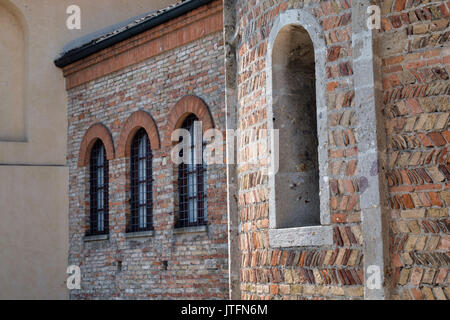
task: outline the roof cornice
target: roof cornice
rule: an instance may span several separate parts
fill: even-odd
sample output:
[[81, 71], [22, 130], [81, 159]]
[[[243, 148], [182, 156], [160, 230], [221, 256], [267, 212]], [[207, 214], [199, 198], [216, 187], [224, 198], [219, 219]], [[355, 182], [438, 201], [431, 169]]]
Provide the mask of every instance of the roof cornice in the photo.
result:
[[160, 14], [153, 17], [103, 40], [98, 42], [92, 41], [88, 43], [64, 53], [58, 58], [54, 60], [55, 65], [60, 68], [64, 67], [98, 52], [139, 34], [178, 17], [213, 1], [215, 0], [189, 0], [191, 1], [186, 1], [165, 11]]

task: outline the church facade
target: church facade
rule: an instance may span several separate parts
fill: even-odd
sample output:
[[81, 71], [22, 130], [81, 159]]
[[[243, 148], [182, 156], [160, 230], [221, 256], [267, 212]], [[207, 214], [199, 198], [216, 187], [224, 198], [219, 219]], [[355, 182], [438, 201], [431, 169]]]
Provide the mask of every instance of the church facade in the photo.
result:
[[[328, 0], [294, 1], [188, 0], [115, 27], [69, 48], [54, 62], [63, 69], [68, 97], [69, 235], [69, 265], [81, 266], [81, 289], [71, 291], [72, 299], [230, 299], [449, 299], [448, 275], [450, 178], [448, 161], [450, 92], [449, 2], [404, 0], [376, 1]], [[205, 154], [223, 154], [223, 161], [207, 162]]]

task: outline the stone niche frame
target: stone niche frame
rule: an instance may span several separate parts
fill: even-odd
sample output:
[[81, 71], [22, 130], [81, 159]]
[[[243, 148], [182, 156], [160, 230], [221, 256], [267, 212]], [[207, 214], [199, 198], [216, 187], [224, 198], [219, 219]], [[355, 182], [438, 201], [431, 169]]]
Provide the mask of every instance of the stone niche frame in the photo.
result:
[[[320, 225], [290, 228], [277, 229], [276, 208], [276, 189], [275, 176], [272, 171], [269, 175], [269, 242], [271, 247], [293, 247], [333, 245], [333, 231], [330, 225], [330, 195], [328, 177], [328, 151], [326, 89], [325, 81], [326, 77], [326, 62], [327, 50], [321, 26], [311, 14], [301, 9], [293, 9], [282, 13], [276, 18], [269, 36], [268, 42], [266, 74], [266, 84], [268, 108], [267, 107], [268, 129], [274, 129], [273, 116], [273, 94], [272, 71], [272, 56], [275, 42], [281, 30], [286, 26], [295, 25], [302, 27], [307, 31], [313, 43], [315, 57], [316, 99], [318, 142], [319, 148], [318, 152], [319, 170], [320, 210]], [[274, 151], [270, 153], [272, 164], [277, 159]], [[276, 150], [272, 138], [271, 145], [271, 150]]]

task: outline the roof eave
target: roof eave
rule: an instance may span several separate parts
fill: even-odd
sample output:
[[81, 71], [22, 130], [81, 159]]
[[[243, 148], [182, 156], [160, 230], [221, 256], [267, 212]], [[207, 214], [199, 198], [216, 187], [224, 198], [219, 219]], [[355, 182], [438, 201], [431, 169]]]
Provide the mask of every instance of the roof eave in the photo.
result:
[[215, 0], [192, 0], [181, 4], [164, 12], [161, 14], [130, 28], [97, 43], [89, 43], [80, 47], [71, 50], [65, 53], [60, 57], [54, 60], [55, 65], [60, 68], [62, 68], [70, 64], [80, 60], [116, 44], [132, 37], [171, 20], [211, 2]]

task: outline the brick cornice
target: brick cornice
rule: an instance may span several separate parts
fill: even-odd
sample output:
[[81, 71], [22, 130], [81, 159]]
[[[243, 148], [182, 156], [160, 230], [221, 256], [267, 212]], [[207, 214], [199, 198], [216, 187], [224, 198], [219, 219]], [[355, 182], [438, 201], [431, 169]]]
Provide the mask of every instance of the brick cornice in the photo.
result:
[[111, 135], [108, 129], [102, 123], [97, 123], [90, 127], [85, 134], [81, 143], [80, 148], [79, 154], [78, 167], [83, 167], [89, 164], [91, 150], [95, 142], [100, 139], [104, 145], [106, 151], [107, 159], [112, 161], [115, 157], [115, 153], [113, 140]]
[[73, 88], [148, 59], [168, 51], [205, 37], [210, 34], [221, 32], [223, 28], [222, 1], [217, 0], [209, 4], [196, 9], [182, 16], [140, 34], [67, 66], [63, 68], [63, 73], [66, 79], [66, 89], [69, 90]]

